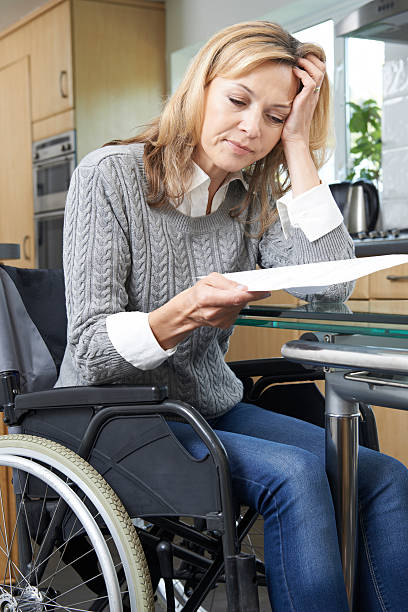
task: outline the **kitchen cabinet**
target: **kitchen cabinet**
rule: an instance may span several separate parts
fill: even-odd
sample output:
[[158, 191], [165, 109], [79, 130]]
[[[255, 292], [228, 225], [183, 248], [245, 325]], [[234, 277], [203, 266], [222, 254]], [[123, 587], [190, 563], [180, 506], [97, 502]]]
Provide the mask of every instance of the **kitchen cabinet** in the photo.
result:
[[383, 299], [390, 300], [394, 299], [399, 300], [404, 299], [408, 299], [408, 264], [403, 264], [386, 270], [382, 270], [370, 275], [370, 297], [373, 299]]
[[31, 21], [29, 25], [30, 31], [30, 52], [32, 87], [32, 121], [38, 121], [67, 110], [73, 107], [72, 69], [71, 20], [71, 8], [69, 0], [65, 0]]
[[34, 233], [32, 200], [33, 196], [31, 154], [31, 125], [30, 102], [29, 58], [25, 57], [0, 70], [0, 91], [7, 95], [0, 95], [0, 132], [3, 144], [0, 151], [0, 242], [21, 244], [21, 259], [12, 261], [13, 265], [25, 267], [34, 267]]
[[[13, 264], [25, 267], [33, 267], [33, 227], [32, 204], [31, 136], [29, 60], [27, 56], [0, 69], [0, 92], [7, 92], [8, 96], [0, 95], [0, 132], [3, 144], [0, 148], [0, 242], [23, 244], [21, 260], [13, 260]], [[14, 494], [12, 489], [10, 468], [2, 467], [0, 471], [1, 490], [9, 492], [1, 500], [1, 523], [6, 523], [1, 528], [2, 533], [12, 533], [11, 527], [15, 516]], [[5, 565], [4, 555], [0, 567], [1, 576], [5, 576], [9, 570]], [[0, 419], [0, 436], [8, 433], [5, 424]], [[17, 539], [12, 552], [12, 561], [17, 561]]]
[[354, 300], [367, 300], [370, 296], [369, 278], [370, 277], [366, 276], [361, 278], [356, 281], [355, 287], [350, 298]]
[[[405, 264], [377, 272], [369, 276], [369, 293], [370, 297], [369, 308], [371, 312], [384, 312], [404, 314], [408, 314], [408, 265]], [[374, 406], [381, 450], [387, 454], [395, 457], [408, 466], [408, 411], [404, 411], [382, 407]]]
[[[297, 339], [302, 334], [298, 330], [270, 329], [260, 328], [248, 326], [236, 326], [230, 341], [229, 349], [226, 355], [226, 361], [230, 361], [250, 359], [258, 359], [272, 357], [281, 357], [281, 346], [286, 342], [293, 339]], [[284, 291], [274, 291], [270, 297], [253, 303], [256, 305], [265, 304], [278, 304], [295, 306], [301, 301]]]
[[[32, 143], [76, 128], [77, 144], [77, 162], [89, 152], [110, 140], [130, 137], [159, 113], [165, 93], [165, 16], [163, 3], [140, 0], [52, 0], [0, 34], [0, 60], [1, 82], [0, 91], [2, 158], [0, 173], [0, 242], [19, 242], [23, 256], [20, 261], [11, 261], [12, 265], [35, 266], [33, 222], [33, 198], [31, 156]], [[25, 71], [16, 67], [21, 61]]]
[[78, 160], [90, 151], [113, 139], [128, 138], [136, 134], [140, 127], [155, 118], [160, 112], [165, 92], [165, 34], [164, 9], [161, 2], [96, 2], [92, 0], [74, 0], [73, 5], [74, 83], [75, 95], [75, 110], [77, 134]]
[[[408, 410], [406, 411], [377, 406], [373, 406], [376, 418], [381, 451], [398, 459], [408, 467]], [[408, 299], [404, 300], [393, 299], [385, 300], [370, 299], [369, 308], [371, 312], [383, 312], [408, 315]], [[391, 274], [403, 272], [402, 266], [398, 266], [399, 270], [393, 267]], [[378, 279], [374, 279], [374, 286], [377, 286]], [[405, 291], [408, 293], [408, 286]]]

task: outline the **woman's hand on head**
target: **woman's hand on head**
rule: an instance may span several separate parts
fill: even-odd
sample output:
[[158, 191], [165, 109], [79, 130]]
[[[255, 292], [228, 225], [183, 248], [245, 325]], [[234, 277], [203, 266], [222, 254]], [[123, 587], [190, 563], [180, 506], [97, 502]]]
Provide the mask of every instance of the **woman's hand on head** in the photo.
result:
[[249, 302], [262, 299], [268, 296], [269, 292], [249, 291], [241, 285], [217, 273], [213, 273], [201, 279], [192, 287], [177, 295], [161, 307], [149, 314], [149, 321], [152, 331], [162, 348], [167, 349], [171, 348], [187, 337], [195, 329], [203, 326], [212, 327], [217, 327], [225, 329], [233, 325], [241, 309]]
[[[310, 129], [313, 116], [319, 97], [319, 91], [323, 81], [325, 73], [325, 64], [315, 54], [308, 54], [307, 56], [298, 60], [298, 66], [293, 68], [293, 72], [302, 84], [302, 89], [296, 96], [293, 102], [291, 111], [285, 122], [281, 137], [284, 148], [299, 143], [309, 146], [309, 141]], [[317, 92], [315, 88], [319, 88]]]

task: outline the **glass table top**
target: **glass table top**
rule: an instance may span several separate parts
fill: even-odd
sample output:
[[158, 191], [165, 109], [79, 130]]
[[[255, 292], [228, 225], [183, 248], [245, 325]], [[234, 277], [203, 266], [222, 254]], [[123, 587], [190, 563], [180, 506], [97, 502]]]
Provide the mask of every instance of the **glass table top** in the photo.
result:
[[[392, 305], [392, 313], [383, 308], [382, 312], [368, 311], [371, 306], [366, 305], [367, 311], [356, 311], [355, 303], [325, 303], [321, 302], [309, 303], [297, 306], [283, 305], [249, 305], [241, 310], [235, 325], [300, 330], [344, 334], [360, 334], [364, 335], [403, 338], [408, 339], [408, 304], [403, 301]], [[378, 309], [378, 302], [375, 308]]]

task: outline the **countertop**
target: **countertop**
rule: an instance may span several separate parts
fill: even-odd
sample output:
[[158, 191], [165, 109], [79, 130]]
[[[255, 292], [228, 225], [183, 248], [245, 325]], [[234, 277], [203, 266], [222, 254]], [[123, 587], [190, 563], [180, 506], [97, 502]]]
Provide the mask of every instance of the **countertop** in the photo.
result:
[[0, 243], [0, 260], [19, 259], [20, 257], [20, 244], [4, 243]]
[[357, 257], [373, 256], [378, 255], [392, 254], [396, 253], [400, 254], [404, 254], [408, 253], [408, 235], [404, 235], [397, 237], [378, 238], [372, 239], [368, 238], [360, 240], [358, 239], [354, 239], [355, 251]]

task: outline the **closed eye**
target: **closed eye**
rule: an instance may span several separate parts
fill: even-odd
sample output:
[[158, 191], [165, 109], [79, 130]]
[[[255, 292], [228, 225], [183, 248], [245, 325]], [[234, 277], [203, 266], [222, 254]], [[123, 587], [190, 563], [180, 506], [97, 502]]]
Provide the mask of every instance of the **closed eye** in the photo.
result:
[[245, 105], [245, 102], [241, 100], [231, 97], [229, 97], [230, 102], [235, 105], [237, 106], [241, 106]]
[[285, 121], [286, 120], [272, 115], [267, 115], [267, 117], [270, 121], [274, 123], [283, 124]]
[[[286, 117], [282, 119], [276, 116], [268, 114], [266, 114], [266, 118], [271, 122], [277, 124], [283, 124], [285, 121]], [[231, 103], [236, 106], [241, 107], [246, 105], [246, 102], [242, 100], [229, 96], [228, 98]]]

